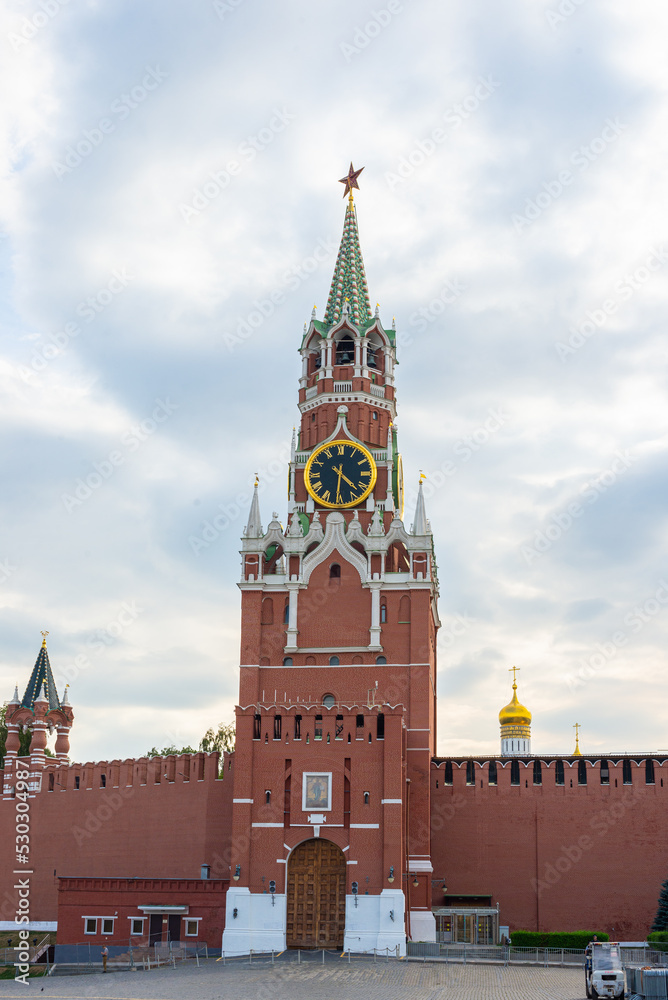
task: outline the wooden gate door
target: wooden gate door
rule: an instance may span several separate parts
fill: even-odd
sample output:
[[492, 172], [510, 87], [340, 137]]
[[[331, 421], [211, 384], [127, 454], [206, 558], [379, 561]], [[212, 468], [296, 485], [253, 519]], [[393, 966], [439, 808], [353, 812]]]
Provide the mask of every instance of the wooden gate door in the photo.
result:
[[287, 946], [291, 948], [323, 948], [342, 949], [344, 940], [346, 868], [344, 853], [332, 842], [321, 839], [311, 839], [298, 846], [290, 856], [287, 875], [287, 919], [286, 936]]

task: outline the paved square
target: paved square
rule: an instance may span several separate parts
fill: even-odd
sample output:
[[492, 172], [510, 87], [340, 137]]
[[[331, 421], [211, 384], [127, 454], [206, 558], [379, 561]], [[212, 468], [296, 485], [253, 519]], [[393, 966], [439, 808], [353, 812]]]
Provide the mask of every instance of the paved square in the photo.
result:
[[146, 972], [132, 972], [60, 977], [32, 980], [29, 988], [11, 981], [2, 983], [2, 994], [9, 997], [24, 996], [30, 992], [45, 1000], [193, 1000], [364, 1000], [582, 1000], [584, 993], [583, 972], [579, 969], [512, 967], [473, 965], [462, 966], [441, 963], [395, 962], [374, 964], [368, 960], [357, 960], [350, 964], [344, 959], [323, 966], [314, 960], [307, 963], [248, 964], [247, 959], [226, 963], [209, 959], [198, 968], [189, 964]]

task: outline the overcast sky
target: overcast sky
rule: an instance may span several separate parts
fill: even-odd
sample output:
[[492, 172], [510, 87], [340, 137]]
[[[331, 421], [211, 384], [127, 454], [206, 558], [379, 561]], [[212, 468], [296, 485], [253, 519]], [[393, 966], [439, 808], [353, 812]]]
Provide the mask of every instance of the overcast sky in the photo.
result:
[[286, 452], [296, 411], [300, 336], [314, 304], [322, 317], [343, 222], [342, 178], [351, 162], [364, 169], [356, 202], [369, 288], [387, 327], [396, 315], [399, 342], [398, 423], [409, 497], [405, 518], [410, 526], [419, 471], [424, 470], [440, 575], [439, 750], [443, 755], [498, 752], [498, 710], [510, 699], [511, 665], [521, 667], [519, 697], [533, 712], [533, 752], [570, 753], [579, 721], [584, 752], [665, 749], [668, 627], [666, 216], [668, 7], [659, 0], [380, 0], [375, 4], [297, 0], [134, 0], [6, 0], [0, 23], [1, 221], [2, 287], [0, 557], [0, 699], [26, 686], [45, 629], [60, 694], [67, 679], [75, 714], [72, 757], [83, 761], [138, 755], [153, 745], [196, 743], [209, 725], [231, 720], [238, 690], [239, 542], [254, 472], [261, 474], [263, 524], [275, 509], [285, 523]]

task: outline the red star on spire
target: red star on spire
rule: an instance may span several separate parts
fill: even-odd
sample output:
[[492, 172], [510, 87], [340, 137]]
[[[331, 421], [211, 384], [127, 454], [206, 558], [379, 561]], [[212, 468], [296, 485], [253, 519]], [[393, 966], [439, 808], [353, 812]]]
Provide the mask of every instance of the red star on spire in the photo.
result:
[[344, 197], [350, 193], [352, 196], [352, 188], [360, 189], [357, 180], [358, 177], [365, 167], [355, 171], [351, 162], [348, 175], [338, 181], [345, 185], [344, 193]]

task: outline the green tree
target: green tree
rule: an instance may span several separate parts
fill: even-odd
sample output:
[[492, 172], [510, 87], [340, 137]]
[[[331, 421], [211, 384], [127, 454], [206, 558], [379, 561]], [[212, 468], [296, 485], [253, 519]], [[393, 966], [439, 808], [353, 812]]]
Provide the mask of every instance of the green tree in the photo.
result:
[[200, 750], [208, 752], [218, 751], [222, 754], [224, 752], [233, 752], [235, 747], [235, 723], [226, 724], [220, 723], [217, 729], [210, 728], [204, 735], [199, 745]]
[[[235, 749], [235, 723], [224, 724], [220, 723], [216, 729], [209, 728], [200, 741], [198, 750], [208, 752], [231, 752]], [[196, 753], [197, 751], [190, 746], [186, 746], [179, 748], [173, 745], [160, 748], [154, 747], [145, 753], [146, 757], [166, 756], [172, 754]]]
[[663, 931], [668, 930], [668, 879], [662, 883], [662, 885], [658, 901], [658, 907], [655, 919], [651, 929], [653, 931]]

